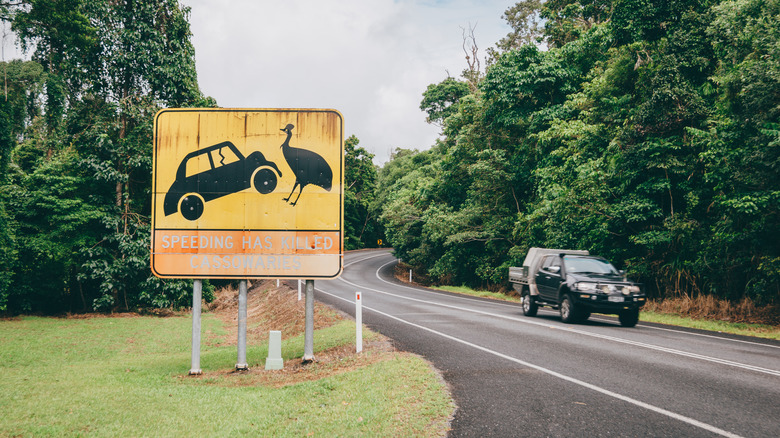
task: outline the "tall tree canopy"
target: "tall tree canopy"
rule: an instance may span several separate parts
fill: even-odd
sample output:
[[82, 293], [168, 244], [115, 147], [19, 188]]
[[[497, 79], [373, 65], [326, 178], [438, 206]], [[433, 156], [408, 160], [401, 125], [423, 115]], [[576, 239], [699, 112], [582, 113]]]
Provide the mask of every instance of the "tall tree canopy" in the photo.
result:
[[345, 144], [345, 205], [344, 209], [345, 223], [345, 249], [351, 250], [377, 246], [377, 241], [383, 239], [383, 233], [377, 219], [374, 206], [377, 180], [377, 169], [373, 162], [374, 155], [359, 145], [359, 140], [353, 135], [346, 139]]
[[[190, 11], [176, 0], [22, 0], [0, 3], [0, 18], [11, 25], [32, 60], [7, 62], [2, 65], [8, 85], [0, 102], [0, 313], [134, 310], [186, 306], [191, 302], [191, 282], [154, 278], [149, 267], [153, 117], [164, 107], [214, 107], [217, 102], [202, 95], [198, 85], [188, 16]], [[375, 202], [377, 170], [372, 157], [353, 135], [345, 141], [345, 208], [346, 247], [352, 249], [374, 246], [384, 237]], [[213, 289], [206, 281], [204, 292], [207, 298]]]
[[182, 281], [163, 281], [151, 276], [148, 268], [152, 129], [153, 116], [162, 106], [214, 106], [213, 100], [204, 97], [198, 88], [187, 9], [174, 0], [31, 0], [1, 5], [3, 18], [10, 20], [24, 47], [32, 53], [32, 62], [13, 61], [4, 65], [8, 75], [9, 97], [0, 108], [3, 178], [0, 194], [0, 220], [4, 224], [0, 242], [4, 255], [0, 297], [0, 309], [13, 312], [130, 309], [140, 306], [165, 306], [187, 304], [189, 287]]
[[[491, 52], [491, 62], [476, 92], [460, 95], [445, 117], [428, 117], [443, 124], [443, 137], [430, 151], [399, 154], [380, 171], [379, 190], [387, 199], [381, 218], [396, 254], [436, 281], [500, 287], [506, 284], [507, 266], [520, 264], [528, 248], [535, 246], [585, 249], [608, 257], [646, 284], [651, 294], [662, 296], [706, 294], [736, 300], [747, 297], [764, 304], [780, 299], [780, 51], [780, 0], [673, 1], [663, 2], [632, 0], [524, 0], [508, 8], [504, 16], [514, 30]], [[421, 108], [431, 108], [432, 89], [443, 96], [441, 83], [427, 89]]]

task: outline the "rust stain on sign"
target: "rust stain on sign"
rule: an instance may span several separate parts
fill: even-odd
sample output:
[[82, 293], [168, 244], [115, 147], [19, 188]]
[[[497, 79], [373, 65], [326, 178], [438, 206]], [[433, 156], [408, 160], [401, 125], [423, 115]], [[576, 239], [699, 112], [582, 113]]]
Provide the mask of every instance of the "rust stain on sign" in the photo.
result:
[[334, 278], [340, 274], [342, 267], [343, 237], [343, 118], [336, 110], [292, 109], [169, 109], [160, 111], [155, 118], [152, 230], [152, 270], [156, 276], [172, 278]]

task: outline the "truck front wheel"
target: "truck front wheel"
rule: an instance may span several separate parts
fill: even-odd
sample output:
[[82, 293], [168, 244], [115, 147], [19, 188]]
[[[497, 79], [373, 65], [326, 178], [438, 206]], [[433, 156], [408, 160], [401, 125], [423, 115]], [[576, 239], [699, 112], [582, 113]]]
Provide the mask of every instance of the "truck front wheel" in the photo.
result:
[[574, 323], [578, 321], [578, 314], [573, 299], [569, 293], [566, 293], [563, 298], [560, 305], [560, 312], [561, 318], [564, 323]]
[[638, 323], [639, 317], [639, 308], [624, 310], [619, 313], [619, 319], [621, 326], [626, 327], [634, 327]]
[[522, 295], [521, 300], [523, 312], [524, 315], [532, 317], [536, 315], [538, 311], [538, 305], [535, 301], [535, 297], [531, 296], [527, 288], [525, 288]]

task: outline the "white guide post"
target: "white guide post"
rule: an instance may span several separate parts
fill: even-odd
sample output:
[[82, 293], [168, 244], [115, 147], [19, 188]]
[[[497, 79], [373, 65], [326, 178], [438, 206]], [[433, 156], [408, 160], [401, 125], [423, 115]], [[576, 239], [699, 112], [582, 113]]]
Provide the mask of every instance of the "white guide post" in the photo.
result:
[[363, 348], [362, 323], [362, 296], [361, 292], [356, 292], [356, 309], [355, 313], [356, 327], [356, 352], [358, 353], [362, 352]]

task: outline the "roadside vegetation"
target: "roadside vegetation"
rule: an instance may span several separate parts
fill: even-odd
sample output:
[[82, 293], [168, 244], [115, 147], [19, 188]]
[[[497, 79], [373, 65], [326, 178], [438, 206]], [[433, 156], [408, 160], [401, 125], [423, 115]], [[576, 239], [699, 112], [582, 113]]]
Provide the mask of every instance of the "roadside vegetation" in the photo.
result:
[[[445, 384], [427, 362], [418, 357], [396, 351], [379, 335], [364, 329], [365, 347], [361, 354], [354, 354], [354, 321], [345, 320], [325, 307], [318, 307], [314, 342], [316, 363], [302, 366], [303, 334], [295, 329], [304, 309], [290, 288], [275, 289], [270, 282], [250, 288], [248, 350], [249, 372], [235, 372], [236, 349], [235, 344], [235, 291], [217, 291], [217, 304], [203, 317], [202, 376], [189, 376], [191, 320], [187, 314], [164, 317], [125, 315], [56, 318], [22, 317], [0, 320], [0, 412], [0, 436], [417, 436], [444, 437], [453, 408]], [[277, 313], [296, 317], [283, 333], [284, 370], [264, 371], [264, 360], [267, 355], [267, 326], [279, 328], [286, 322]]]
[[421, 108], [443, 133], [436, 145], [425, 151], [399, 149], [378, 173], [377, 214], [396, 255], [431, 285], [461, 285], [500, 292], [508, 289], [508, 266], [520, 266], [531, 247], [579, 249], [607, 258], [633, 280], [643, 283], [649, 296], [659, 302], [670, 300], [670, 308], [695, 297], [713, 300], [709, 311], [681, 310], [684, 315], [743, 322], [742, 317], [722, 309], [747, 303], [774, 313], [770, 321], [780, 320], [780, 155], [780, 26], [780, 0], [565, 1], [523, 0], [509, 7], [504, 16], [513, 31], [481, 59], [474, 29], [464, 31], [463, 47], [467, 53], [467, 66], [460, 77], [448, 77], [424, 90]]
[[[159, 279], [149, 269], [153, 119], [159, 109], [175, 107], [216, 107], [218, 102], [200, 91], [195, 65], [195, 53], [189, 21], [190, 9], [176, 0], [39, 0], [0, 3], [0, 19], [14, 32], [30, 60], [15, 59], [0, 63], [4, 79], [4, 98], [0, 100], [0, 315], [146, 311], [179, 309], [191, 305], [192, 281]], [[367, 211], [374, 197], [375, 166], [370, 155], [353, 135], [345, 140], [345, 244], [348, 250], [374, 244], [383, 237], [379, 225]], [[204, 282], [204, 298], [213, 299], [214, 285]]]
[[[556, 1], [525, 0], [508, 3], [504, 16], [512, 31], [495, 46], [480, 52], [475, 29], [464, 29], [462, 46], [467, 56], [463, 72], [422, 89], [420, 107], [429, 122], [441, 128], [441, 137], [428, 150], [397, 149], [381, 169], [355, 136], [345, 138], [345, 250], [392, 245], [397, 256], [431, 284], [460, 285], [499, 292], [508, 290], [508, 266], [519, 266], [530, 247], [584, 249], [607, 258], [643, 285], [660, 310], [707, 319], [777, 324], [780, 317], [780, 100], [780, 0]], [[0, 3], [0, 18], [9, 24], [32, 59], [1, 62], [7, 85], [0, 106], [0, 311], [3, 315], [147, 311], [163, 313], [190, 306], [192, 281], [157, 279], [149, 270], [153, 114], [165, 107], [215, 107], [219, 103], [200, 92], [187, 8], [176, 1], [43, 0]], [[209, 301], [220, 282], [205, 283], [204, 296]]]
[[[683, 314], [667, 313], [661, 313], [655, 310], [643, 310], [640, 313], [640, 321], [657, 323], [666, 325], [683, 327], [738, 335], [780, 340], [780, 326], [765, 324], [733, 322], [708, 318], [692, 318]], [[647, 309], [653, 309], [655, 302], [651, 302]]]

